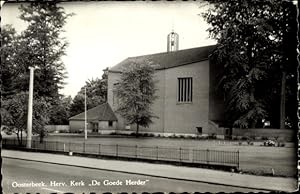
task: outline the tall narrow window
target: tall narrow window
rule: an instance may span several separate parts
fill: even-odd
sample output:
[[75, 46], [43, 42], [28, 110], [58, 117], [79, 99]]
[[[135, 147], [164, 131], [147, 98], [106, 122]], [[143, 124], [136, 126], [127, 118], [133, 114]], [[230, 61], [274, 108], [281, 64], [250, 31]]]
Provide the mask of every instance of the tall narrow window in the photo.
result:
[[113, 86], [113, 97], [112, 95], [113, 99], [113, 104], [114, 106], [118, 106], [119, 104], [119, 98], [117, 96], [117, 89], [116, 88], [119, 83], [114, 83]]
[[178, 78], [178, 92], [177, 101], [180, 102], [192, 102], [192, 77], [187, 77], [185, 78]]

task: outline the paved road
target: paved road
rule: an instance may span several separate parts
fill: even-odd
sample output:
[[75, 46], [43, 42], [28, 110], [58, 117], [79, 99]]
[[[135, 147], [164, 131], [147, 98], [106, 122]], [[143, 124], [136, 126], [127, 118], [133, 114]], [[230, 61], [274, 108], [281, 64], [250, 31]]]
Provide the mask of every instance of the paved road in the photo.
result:
[[[13, 159], [3, 158], [2, 174], [4, 178], [2, 182], [3, 192], [6, 193], [49, 193], [53, 192], [58, 193], [71, 192], [75, 193], [92, 192], [139, 192], [137, 193], [146, 192], [197, 192], [195, 191], [204, 192], [256, 192], [260, 190], [253, 190], [235, 187], [226, 186], [179, 180], [159, 178], [148, 176], [142, 176], [122, 173], [74, 167], [36, 162]], [[18, 187], [23, 183], [34, 183], [35, 185], [28, 187]]]

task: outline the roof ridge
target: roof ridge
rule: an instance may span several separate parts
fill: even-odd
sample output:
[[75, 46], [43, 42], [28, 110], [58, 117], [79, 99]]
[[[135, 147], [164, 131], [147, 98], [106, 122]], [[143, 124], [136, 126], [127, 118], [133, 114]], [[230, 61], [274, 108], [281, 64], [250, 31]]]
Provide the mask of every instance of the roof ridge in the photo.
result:
[[122, 71], [122, 67], [126, 67], [130, 64], [132, 60], [136, 60], [138, 61], [142, 60], [147, 60], [151, 61], [156, 64], [159, 64], [159, 67], [154, 68], [157, 70], [162, 69], [167, 69], [178, 66], [185, 65], [198, 62], [205, 60], [209, 60], [209, 56], [216, 46], [217, 45], [206, 45], [208, 46], [204, 46], [192, 48], [170, 52], [155, 53], [153, 54], [144, 55], [132, 57], [127, 57], [127, 58], [116, 65], [110, 68], [109, 72], [114, 72], [121, 73]]
[[131, 57], [128, 57], [124, 60], [128, 59], [132, 59], [140, 57], [149, 56], [157, 55], [166, 54], [174, 54], [180, 52], [191, 50], [204, 48], [207, 47], [212, 47], [217, 45], [215, 44], [211, 44], [213, 45], [208, 45], [204, 46], [196, 47], [184, 49], [170, 52], [166, 51], [167, 52], [161, 52], [157, 53], [147, 54], [139, 55]]
[[[86, 111], [87, 113], [93, 110], [98, 108], [104, 104], [104, 103], [101, 104], [87, 110]], [[82, 114], [84, 114], [85, 111], [84, 111], [80, 113], [69, 118], [69, 119], [73, 119], [73, 118], [78, 116]], [[88, 115], [87, 116], [88, 118]]]
[[[89, 116], [91, 118], [87, 119], [90, 121], [101, 120], [105, 121], [108, 120], [117, 120], [117, 118], [115, 115], [108, 102], [105, 102], [89, 110]], [[84, 120], [84, 112], [81, 113], [70, 118], [68, 119], [71, 120]], [[96, 111], [90, 111], [90, 110], [94, 110], [92, 109], [96, 109]]]

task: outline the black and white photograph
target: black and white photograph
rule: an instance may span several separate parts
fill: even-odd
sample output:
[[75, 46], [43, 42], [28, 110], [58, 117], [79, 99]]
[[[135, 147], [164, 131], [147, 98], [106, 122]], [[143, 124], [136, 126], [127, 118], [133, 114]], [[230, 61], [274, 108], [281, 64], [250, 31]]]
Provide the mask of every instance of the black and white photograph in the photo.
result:
[[1, 154], [2, 194], [25, 193], [73, 193], [77, 194], [98, 193], [175, 193], [292, 192], [298, 191], [298, 139], [300, 122], [299, 31], [299, 1], [285, 0], [247, 0], [143, 1], [24, 1], [1, 1]]

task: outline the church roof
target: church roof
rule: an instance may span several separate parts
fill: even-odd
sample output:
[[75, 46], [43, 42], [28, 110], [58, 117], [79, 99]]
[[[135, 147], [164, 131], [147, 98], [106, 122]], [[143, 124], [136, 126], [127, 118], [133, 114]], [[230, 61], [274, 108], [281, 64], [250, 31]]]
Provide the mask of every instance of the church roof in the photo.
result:
[[[110, 105], [106, 102], [91, 109], [87, 110], [87, 121], [117, 121], [117, 118], [111, 108]], [[68, 119], [71, 120], [80, 120], [80, 121], [85, 119], [85, 112], [83, 112], [70, 118]]]
[[116, 65], [110, 69], [108, 70], [111, 72], [121, 72], [124, 67], [128, 66], [131, 62], [132, 61], [143, 61], [147, 60], [151, 62], [156, 65], [156, 70], [166, 69], [183, 65], [185, 65], [201, 61], [208, 60], [208, 58], [210, 54], [216, 46], [215, 45], [211, 45], [209, 46], [199, 47], [188, 49], [169, 52], [160, 53], [145, 55], [134, 57], [130, 57], [124, 60]]

